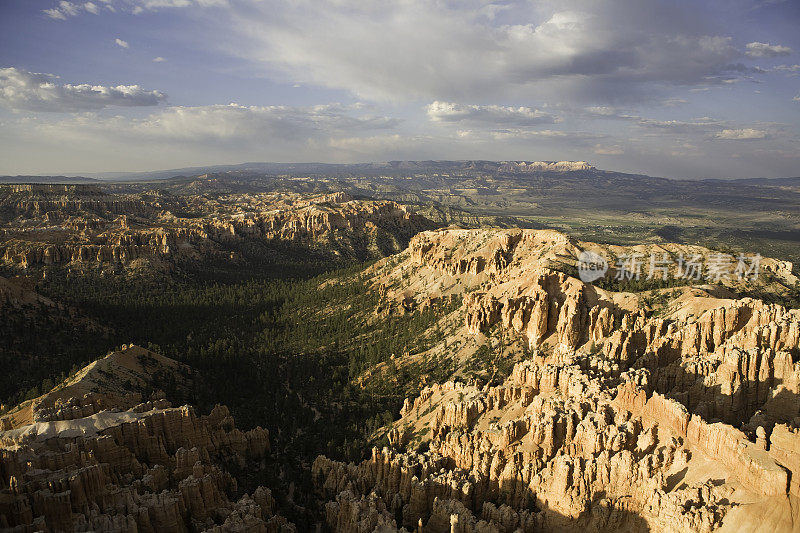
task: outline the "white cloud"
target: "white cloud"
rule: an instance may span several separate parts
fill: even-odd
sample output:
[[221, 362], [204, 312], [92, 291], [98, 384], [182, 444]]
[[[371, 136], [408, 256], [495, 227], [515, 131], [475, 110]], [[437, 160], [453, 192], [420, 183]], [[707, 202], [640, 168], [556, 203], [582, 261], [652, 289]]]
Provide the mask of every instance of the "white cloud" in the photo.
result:
[[167, 61], [166, 58], [159, 56], [154, 58], [153, 59], [152, 61], [156, 63], [165, 62]]
[[46, 9], [41, 12], [45, 13], [45, 14], [52, 19], [61, 20], [66, 20], [66, 15], [56, 8], [52, 9]]
[[181, 107], [171, 107], [140, 121], [133, 121], [130, 126], [133, 131], [151, 138], [165, 138], [178, 141], [212, 139], [240, 142], [261, 142], [266, 139], [299, 140], [328, 135], [335, 133], [391, 129], [399, 123], [396, 119], [366, 115], [355, 113], [356, 108], [336, 104], [315, 106], [304, 108], [284, 106], [244, 106], [231, 104], [220, 105]]
[[728, 140], [756, 140], [765, 139], [769, 136], [766, 131], [753, 128], [745, 128], [741, 129], [724, 129], [715, 135], [717, 139]]
[[557, 117], [549, 113], [528, 107], [511, 107], [496, 105], [468, 105], [446, 102], [435, 101], [426, 107], [428, 117], [434, 122], [453, 123], [470, 123], [509, 127], [514, 126], [528, 127], [543, 124], [552, 124], [557, 122]]
[[585, 108], [585, 110], [588, 114], [601, 117], [618, 117], [620, 114], [618, 110], [614, 107], [610, 106], [590, 106]]
[[660, 120], [644, 118], [638, 119], [637, 124], [642, 127], [666, 131], [673, 133], [699, 133], [715, 131], [719, 130], [725, 126], [725, 122], [708, 117], [703, 117], [688, 121], [678, 120]]
[[772, 45], [768, 43], [756, 42], [752, 42], [746, 45], [746, 56], [757, 58], [783, 56], [789, 55], [793, 52], [790, 47], [779, 45]]
[[709, 141], [722, 140], [729, 140], [742, 141], [776, 139], [779, 132], [782, 140], [791, 143], [792, 134], [785, 124], [765, 122], [758, 122], [744, 123], [727, 120], [720, 120], [709, 117], [702, 117], [689, 120], [662, 120], [636, 117], [635, 123], [638, 127], [652, 131], [641, 136], [664, 142], [672, 141], [685, 143], [690, 141], [701, 144]]
[[617, 145], [608, 145], [596, 144], [594, 147], [593, 152], [598, 155], [624, 155], [624, 150], [621, 146]]
[[34, 73], [12, 67], [0, 69], [0, 103], [11, 109], [22, 110], [66, 112], [99, 109], [110, 106], [150, 106], [157, 105], [166, 99], [166, 95], [158, 91], [148, 91], [136, 85], [120, 85], [116, 87], [84, 84], [77, 85], [57, 83], [57, 77], [51, 74]]
[[[607, 136], [604, 135], [579, 131], [547, 130], [515, 129], [500, 129], [489, 132], [489, 138], [496, 140], [528, 140], [535, 139], [543, 141], [550, 140], [556, 140], [571, 143], [577, 143], [584, 145], [586, 141], [596, 140]], [[470, 136], [476, 138], [487, 137], [479, 132], [470, 132]]]
[[599, 119], [632, 120], [636, 121], [641, 120], [640, 116], [633, 114], [628, 110], [614, 106], [588, 106], [574, 111], [575, 114], [582, 119]]
[[55, 7], [41, 11], [50, 18], [58, 20], [65, 20], [69, 17], [77, 16], [81, 11], [81, 9], [93, 14], [97, 14], [97, 5], [92, 2], [88, 2], [82, 5], [77, 4], [66, 0], [61, 0]]
[[116, 38], [115, 41], [116, 44], [121, 47], [127, 49], [129, 48], [129, 43], [119, 38]]
[[396, 130], [401, 121], [388, 117], [371, 115], [364, 106], [331, 104], [303, 107], [273, 106], [244, 106], [231, 104], [203, 106], [163, 108], [143, 118], [132, 118], [95, 112], [77, 113], [54, 120], [37, 115], [5, 121], [0, 129], [0, 147], [8, 150], [9, 159], [0, 159], [0, 166], [7, 168], [28, 160], [31, 167], [38, 163], [30, 160], [32, 147], [55, 158], [64, 169], [70, 164], [84, 168], [122, 168], [128, 165], [165, 166], [241, 160], [310, 160], [315, 158], [329, 161], [371, 158], [377, 153], [388, 153], [399, 149], [408, 158], [415, 152], [435, 155], [435, 149], [427, 148], [422, 141], [400, 135]]
[[[121, 0], [117, 2], [122, 10], [135, 14], [147, 11], [158, 11], [164, 9], [199, 7], [228, 6], [228, 0]], [[54, 7], [42, 11], [50, 18], [61, 20], [80, 15], [82, 7], [87, 13], [98, 14], [98, 5], [93, 2], [88, 2], [80, 6], [66, 0], [62, 0]], [[108, 0], [101, 0], [108, 11], [113, 12], [117, 10]]]
[[156, 10], [172, 8], [203, 7], [218, 7], [230, 5], [228, 0], [129, 0], [128, 3], [140, 6], [142, 9], [155, 11]]
[[63, 0], [58, 4], [61, 11], [70, 16], [74, 16], [78, 14], [79, 10], [78, 6], [68, 1]]
[[[344, 152], [350, 160], [368, 160], [374, 158], [376, 153], [395, 153], [397, 158], [406, 159], [413, 159], [420, 151], [420, 143], [431, 141], [418, 138], [410, 138], [397, 134], [344, 137], [333, 137], [325, 144], [320, 146]], [[431, 156], [435, 153], [432, 149]]]
[[[722, 84], [752, 74], [738, 62], [744, 53], [727, 37], [699, 20], [685, 23], [693, 14], [690, 7], [658, 0], [621, 1], [617, 0], [509, 0], [489, 5], [483, 0], [442, 1], [408, 0], [387, 3], [363, 0], [296, 0], [291, 2], [268, 0], [114, 0], [119, 10], [135, 13], [171, 9], [226, 7], [213, 12], [215, 25], [228, 28], [231, 38], [220, 44], [228, 52], [251, 61], [270, 78], [280, 73], [288, 83], [343, 89], [369, 100], [483, 102], [494, 100], [525, 102], [534, 94], [539, 102], [557, 98], [575, 98], [595, 104], [616, 100], [665, 100], [671, 85], [705, 86]], [[53, 7], [54, 17], [64, 19], [78, 13], [68, 1], [66, 7]], [[780, 53], [785, 47], [766, 45]]]
[[772, 68], [773, 71], [783, 72], [791, 74], [800, 72], [800, 65], [796, 64], [792, 65], [779, 65]]
[[[408, 159], [547, 159], [584, 160], [602, 156], [606, 169], [688, 177], [712, 176], [787, 175], [797, 168], [796, 137], [769, 134], [769, 140], [748, 143], [719, 140], [710, 132], [651, 136], [633, 132], [629, 138], [596, 131], [520, 128], [488, 129], [479, 123], [463, 129], [434, 127], [410, 130], [406, 123], [377, 113], [369, 106], [336, 104], [302, 107], [272, 106], [229, 105], [160, 108], [141, 119], [99, 112], [76, 113], [65, 116], [22, 115], [0, 118], [0, 173], [64, 173], [154, 169], [250, 161], [321, 161], [344, 162]], [[780, 125], [757, 124], [738, 127], [780, 132]], [[770, 157], [759, 149], [790, 154], [782, 158]], [[733, 154], [742, 156], [734, 163]]]
[[662, 97], [654, 86], [718, 84], [741, 75], [734, 61], [741, 56], [729, 37], [705, 32], [695, 24], [687, 27], [682, 9], [654, 0], [632, 2], [575, 0], [567, 2], [510, 0], [503, 3], [502, 17], [487, 17], [482, 1], [434, 2], [423, 0], [383, 3], [354, 0], [327, 2], [300, 0], [292, 2], [267, 1], [248, 5], [248, 9], [231, 8], [232, 24], [238, 30], [227, 51], [265, 65], [271, 73], [282, 71], [291, 81], [344, 89], [368, 99], [397, 101], [419, 99], [457, 101], [496, 99], [519, 100], [536, 93], [542, 101], [549, 95], [572, 96], [598, 101], [631, 97]]
[[672, 98], [666, 98], [661, 104], [667, 107], [674, 107], [687, 104], [690, 102], [686, 99], [674, 97]]

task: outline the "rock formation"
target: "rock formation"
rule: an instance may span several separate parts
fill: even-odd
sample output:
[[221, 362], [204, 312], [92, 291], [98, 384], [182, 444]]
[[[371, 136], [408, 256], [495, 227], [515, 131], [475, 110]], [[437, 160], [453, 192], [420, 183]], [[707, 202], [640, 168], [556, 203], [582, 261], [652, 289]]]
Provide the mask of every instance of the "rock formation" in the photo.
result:
[[[72, 265], [91, 264], [124, 265], [138, 259], [146, 260], [181, 257], [199, 259], [221, 253], [221, 244], [248, 239], [286, 242], [306, 246], [313, 245], [346, 256], [363, 258], [398, 252], [416, 232], [434, 227], [434, 223], [391, 201], [354, 200], [341, 192], [320, 196], [272, 193], [237, 194], [211, 198], [202, 196], [162, 198], [158, 196], [106, 194], [95, 186], [81, 185], [0, 185], [0, 261], [16, 267], [27, 268], [45, 265]], [[190, 210], [193, 216], [175, 215]]]
[[517, 162], [504, 162], [499, 165], [499, 172], [523, 173], [536, 172], [558, 172], [595, 170], [595, 167], [584, 161], [538, 161], [530, 162], [521, 161]]
[[205, 531], [295, 531], [294, 527], [277, 513], [270, 490], [259, 486], [252, 495], [244, 494], [236, 498], [237, 482], [227, 469], [229, 465], [242, 469], [263, 461], [270, 452], [269, 433], [260, 427], [244, 432], [237, 429], [227, 408], [218, 405], [207, 416], [198, 416], [191, 406], [174, 407], [161, 395], [142, 402], [141, 395], [129, 390], [150, 377], [158, 369], [176, 373], [181, 365], [133, 345], [93, 363], [68, 382], [3, 418], [0, 436], [0, 528], [11, 531]]
[[[466, 336], [500, 335], [521, 341], [530, 352], [500, 385], [452, 381], [428, 386], [415, 398], [408, 398], [388, 435], [390, 448], [374, 449], [371, 458], [359, 464], [342, 464], [320, 456], [313, 465], [313, 480], [321, 497], [328, 499], [327, 522], [335, 530], [360, 531], [358, 524], [380, 525], [410, 531], [707, 531], [742, 528], [751, 531], [792, 531], [796, 526], [800, 446], [800, 311], [733, 295], [742, 280], [730, 280], [719, 286], [697, 284], [636, 294], [601, 289], [569, 275], [584, 245], [553, 231], [447, 230], [419, 234], [401, 256], [375, 265], [372, 272], [384, 300], [406, 307], [434, 298], [463, 294], [461, 328]], [[765, 259], [769, 272], [792, 281], [791, 266]], [[666, 253], [690, 252], [676, 245]], [[626, 249], [605, 249], [612, 254], [623, 254]]]

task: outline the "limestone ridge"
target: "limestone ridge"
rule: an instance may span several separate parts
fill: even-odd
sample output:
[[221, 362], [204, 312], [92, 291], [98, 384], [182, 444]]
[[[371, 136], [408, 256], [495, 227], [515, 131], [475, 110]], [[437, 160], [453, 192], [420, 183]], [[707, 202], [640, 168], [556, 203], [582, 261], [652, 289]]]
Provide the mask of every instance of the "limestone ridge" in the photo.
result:
[[[0, 260], [11, 266], [26, 268], [42, 265], [127, 264], [138, 259], [144, 260], [181, 258], [201, 259], [220, 254], [220, 244], [252, 238], [321, 246], [349, 256], [381, 256], [401, 250], [415, 233], [436, 226], [432, 222], [391, 201], [354, 200], [342, 192], [314, 197], [287, 193], [236, 194], [211, 198], [197, 195], [188, 199], [155, 195], [107, 195], [94, 186], [64, 185], [0, 185], [0, 222], [6, 222], [0, 230]], [[186, 210], [196, 213], [189, 217], [175, 214]]]
[[[409, 398], [388, 435], [390, 448], [374, 449], [371, 458], [360, 464], [342, 464], [320, 456], [313, 465], [313, 480], [326, 505], [327, 524], [336, 531], [406, 530], [431, 532], [512, 531], [708, 531], [716, 530], [791, 531], [797, 526], [800, 468], [800, 312], [750, 298], [736, 299], [733, 280], [727, 288], [696, 285], [653, 291], [663, 303], [656, 309], [639, 295], [598, 289], [566, 274], [580, 250], [589, 247], [556, 232], [520, 230], [444, 230], [416, 235], [405, 253], [375, 265], [373, 274], [384, 295], [407, 306], [462, 292], [462, 328], [475, 337], [498, 329], [527, 343], [533, 354], [515, 365], [509, 377], [498, 386], [449, 382], [427, 386], [417, 398]], [[766, 259], [765, 268], [774, 278], [792, 282], [791, 265]], [[675, 245], [657, 245], [658, 252], [691, 251]], [[604, 248], [612, 255], [629, 251], [616, 247]]]
[[[262, 487], [233, 501], [228, 497], [236, 491], [237, 482], [225, 465], [244, 466], [262, 461], [270, 452], [269, 433], [260, 427], [244, 432], [237, 429], [226, 407], [216, 406], [208, 416], [198, 416], [191, 406], [174, 407], [160, 394], [147, 399], [129, 389], [143, 384], [157, 369], [179, 374], [181, 364], [132, 345], [91, 364], [67, 382], [2, 419], [3, 430], [0, 434], [0, 528], [11, 531], [62, 531], [85, 530], [120, 531], [294, 531], [294, 527], [275, 512], [275, 502], [269, 489]], [[31, 416], [27, 421], [19, 412], [27, 409]]]

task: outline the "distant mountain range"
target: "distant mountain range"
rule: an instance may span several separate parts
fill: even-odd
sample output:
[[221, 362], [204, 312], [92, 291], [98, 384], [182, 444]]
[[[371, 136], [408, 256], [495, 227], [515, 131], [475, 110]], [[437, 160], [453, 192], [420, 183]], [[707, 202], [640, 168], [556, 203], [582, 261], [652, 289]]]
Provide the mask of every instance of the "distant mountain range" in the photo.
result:
[[86, 174], [91, 177], [119, 181], [134, 181], [169, 178], [179, 176], [194, 176], [202, 174], [233, 172], [246, 172], [281, 175], [351, 175], [374, 176], [387, 175], [394, 176], [412, 173], [461, 172], [494, 173], [505, 170], [528, 172], [595, 170], [589, 163], [581, 161], [497, 161], [475, 160], [454, 161], [446, 160], [427, 160], [425, 161], [398, 161], [342, 164], [320, 163], [285, 163], [255, 162], [227, 165], [215, 165], [133, 173], [108, 173]]
[[64, 184], [101, 183], [101, 180], [89, 177], [77, 176], [79, 177], [59, 176], [47, 176], [25, 175], [18, 175], [16, 176], [0, 176], [0, 183], [7, 184], [28, 183], [51, 184]]
[[[0, 183], [96, 183], [100, 181], [145, 181], [223, 173], [307, 176], [359, 176], [368, 177], [385, 176], [396, 177], [434, 174], [438, 173], [472, 175], [513, 175], [539, 173], [559, 173], [608, 175], [625, 173], [600, 170], [585, 161], [504, 161], [470, 160], [457, 161], [443, 160], [427, 160], [423, 161], [398, 161], [344, 164], [318, 163], [287, 163], [253, 162], [237, 164], [203, 166], [131, 173], [121, 172], [90, 173], [80, 176], [19, 175], [15, 176], [0, 176]], [[784, 177], [780, 178], [750, 178], [734, 180], [741, 184], [789, 186], [800, 184], [800, 177]], [[698, 181], [715, 182], [734, 181], [721, 179], [704, 179]], [[628, 176], [638, 176], [634, 174], [624, 174]]]

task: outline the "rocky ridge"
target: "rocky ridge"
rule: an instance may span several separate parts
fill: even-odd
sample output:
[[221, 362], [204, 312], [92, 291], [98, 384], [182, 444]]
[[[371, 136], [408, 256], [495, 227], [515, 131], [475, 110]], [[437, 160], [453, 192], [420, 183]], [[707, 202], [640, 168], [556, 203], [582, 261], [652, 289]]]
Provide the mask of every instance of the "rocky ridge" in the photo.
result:
[[151, 376], [157, 367], [176, 373], [181, 364], [131, 345], [91, 364], [72, 379], [27, 406], [33, 418], [26, 420], [17, 412], [3, 418], [0, 436], [0, 528], [10, 531], [77, 531], [92, 530], [115, 531], [295, 531], [294, 527], [276, 512], [275, 501], [269, 489], [262, 487], [232, 500], [238, 485], [228, 467], [245, 468], [263, 461], [270, 451], [269, 433], [260, 427], [244, 432], [237, 429], [226, 407], [216, 406], [209, 415], [199, 417], [191, 406], [174, 407], [159, 393], [146, 400], [130, 390]]
[[[501, 384], [451, 382], [431, 385], [406, 403], [388, 435], [390, 448], [373, 450], [372, 457], [360, 464], [343, 464], [319, 457], [313, 467], [314, 483], [326, 504], [328, 526], [337, 531], [407, 530], [412, 531], [710, 531], [714, 530], [791, 531], [796, 528], [800, 456], [800, 312], [750, 298], [735, 298], [739, 279], [716, 285], [687, 285], [639, 295], [600, 289], [568, 275], [580, 251], [588, 246], [551, 231], [449, 230], [419, 234], [405, 253], [374, 266], [375, 279], [386, 298], [406, 307], [459, 293], [463, 294], [462, 327], [470, 336], [483, 337], [502, 331], [507, 337], [520, 339], [530, 351]], [[790, 264], [765, 259], [764, 268], [778, 279], [793, 281]], [[672, 254], [698, 251], [679, 246], [658, 245], [657, 251]], [[629, 250], [604, 247], [613, 256]], [[646, 299], [659, 294], [657, 306]]]
[[[6, 214], [4, 227], [0, 231], [0, 260], [7, 265], [24, 269], [44, 265], [71, 265], [92, 264], [125, 265], [137, 260], [171, 259], [178, 257], [194, 259], [224, 255], [224, 243], [249, 239], [285, 242], [334, 250], [337, 254], [355, 257], [380, 256], [399, 251], [416, 232], [434, 227], [434, 223], [410, 212], [402, 205], [389, 201], [355, 200], [342, 193], [311, 197], [299, 194], [265, 193], [230, 195], [217, 198], [202, 197], [180, 198], [146, 194], [138, 195], [108, 195], [93, 186], [63, 185], [8, 185], [14, 192], [0, 199], [0, 209]], [[37, 196], [41, 189], [50, 193], [44, 200]], [[175, 215], [188, 210], [195, 214], [190, 217]]]

